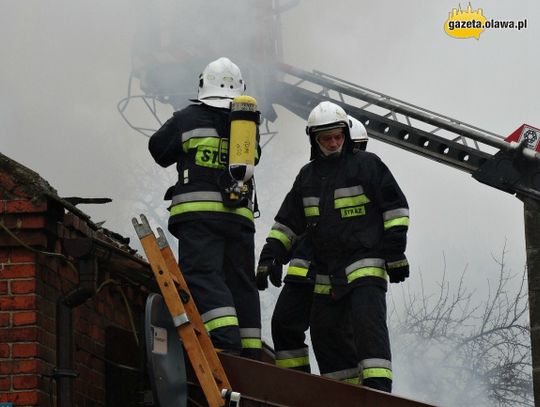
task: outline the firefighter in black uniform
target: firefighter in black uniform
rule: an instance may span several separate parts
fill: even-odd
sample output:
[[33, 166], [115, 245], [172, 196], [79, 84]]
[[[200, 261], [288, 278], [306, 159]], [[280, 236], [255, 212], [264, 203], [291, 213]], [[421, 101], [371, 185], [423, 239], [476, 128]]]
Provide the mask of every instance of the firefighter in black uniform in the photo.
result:
[[[254, 225], [251, 181], [246, 182], [247, 190], [240, 199], [231, 200], [228, 191], [233, 182], [227, 170], [230, 127], [230, 107], [232, 99], [244, 93], [245, 85], [239, 68], [227, 58], [222, 57], [210, 63], [199, 76], [198, 102], [176, 112], [149, 140], [149, 149], [155, 161], [164, 168], [175, 163], [179, 176], [177, 184], [169, 189], [166, 199], [171, 199], [169, 229], [179, 242], [178, 261], [203, 320], [215, 347], [252, 358], [258, 358], [262, 347], [259, 297], [255, 280], [254, 265]], [[260, 149], [257, 142], [257, 160]]]
[[391, 357], [386, 317], [386, 298], [387, 282], [402, 282], [409, 276], [409, 267], [405, 254], [409, 215], [406, 198], [388, 169], [376, 155], [363, 151], [353, 154], [347, 115], [341, 107], [331, 102], [322, 102], [309, 114], [307, 130], [310, 139], [312, 161], [302, 168], [280, 208], [259, 259], [258, 280], [275, 275], [281, 264], [285, 263], [296, 240], [304, 233], [309, 234], [313, 247], [313, 266], [316, 271], [313, 302], [310, 321], [312, 341], [321, 375], [390, 392], [392, 380]]
[[[298, 240], [293, 249], [291, 258], [284, 281], [284, 286], [279, 295], [271, 320], [271, 330], [275, 353], [275, 361], [277, 366], [307, 372], [311, 372], [308, 347], [305, 333], [309, 327], [310, 316], [315, 280], [315, 271], [311, 265], [313, 254], [309, 235], [305, 235]], [[354, 152], [366, 149], [368, 138], [367, 132], [362, 123], [353, 117], [348, 116], [350, 133]], [[272, 273], [269, 277], [273, 285], [280, 288], [282, 270], [277, 264]], [[260, 290], [266, 289], [268, 285], [268, 279], [263, 273], [259, 273], [257, 283]]]

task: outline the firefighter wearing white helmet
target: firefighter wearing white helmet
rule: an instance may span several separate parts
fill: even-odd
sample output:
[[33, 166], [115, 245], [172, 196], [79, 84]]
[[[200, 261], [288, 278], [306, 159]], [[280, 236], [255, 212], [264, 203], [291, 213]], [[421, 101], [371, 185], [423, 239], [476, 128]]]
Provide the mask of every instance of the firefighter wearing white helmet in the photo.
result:
[[[271, 331], [275, 354], [275, 361], [277, 366], [311, 373], [311, 364], [309, 358], [309, 351], [305, 332], [309, 329], [309, 324], [315, 278], [311, 264], [312, 256], [312, 245], [308, 236], [299, 240], [292, 252], [287, 272], [283, 280], [284, 285], [279, 295], [271, 320]], [[366, 150], [368, 139], [367, 131], [360, 121], [349, 115], [348, 120], [349, 131], [353, 146], [353, 152]], [[280, 265], [275, 265], [274, 274], [269, 277], [278, 285], [282, 273]], [[265, 289], [266, 279], [259, 277], [261, 288]]]
[[[260, 153], [256, 106], [252, 103], [254, 99], [244, 95], [245, 85], [239, 68], [227, 58], [223, 57], [208, 64], [199, 77], [197, 102], [177, 112], [149, 139], [149, 150], [156, 162], [163, 167], [175, 165], [178, 172], [178, 182], [167, 191], [165, 199], [172, 201], [169, 208], [169, 230], [179, 241], [178, 261], [215, 347], [257, 359], [262, 349], [259, 295], [254, 279], [254, 220], [252, 171], [247, 164], [254, 166], [258, 161]], [[230, 161], [228, 145], [235, 143], [232, 136], [237, 132], [243, 142], [249, 141], [252, 155], [241, 174], [233, 174], [230, 170], [232, 161], [237, 173], [240, 168], [238, 160]], [[232, 188], [240, 182], [243, 190]], [[247, 112], [241, 111], [244, 107], [249, 108]]]
[[[334, 158], [340, 155], [343, 148], [350, 144], [350, 134], [349, 129], [350, 125], [349, 118], [343, 108], [331, 102], [320, 102], [311, 112], [308, 118], [306, 132], [310, 138], [312, 148], [311, 155], [312, 160], [318, 155], [327, 158]], [[321, 143], [321, 135], [326, 136], [331, 142], [336, 138], [331, 136], [336, 135], [342, 134], [343, 137], [340, 143]]]
[[[409, 275], [409, 267], [405, 254], [409, 215], [407, 200], [389, 170], [377, 156], [365, 151], [354, 151], [351, 138], [352, 122], [341, 107], [331, 102], [322, 102], [310, 113], [306, 129], [312, 146], [312, 160], [301, 169], [275, 218], [275, 222], [260, 253], [257, 277], [259, 289], [263, 289], [268, 275], [275, 286], [281, 282], [281, 266], [293, 256], [298, 243], [307, 241], [312, 247], [312, 256], [307, 272], [314, 280], [310, 322], [312, 343], [321, 374], [342, 381], [357, 383], [390, 393], [392, 382], [391, 354], [386, 319], [386, 293], [388, 282], [397, 283], [404, 281]], [[289, 353], [288, 366], [302, 360], [303, 354], [298, 350]], [[292, 273], [298, 276], [302, 272], [296, 267]]]
[[207, 65], [199, 77], [198, 100], [203, 103], [210, 106], [222, 108], [229, 108], [231, 103], [234, 98], [243, 95], [246, 88], [241, 72], [238, 66], [225, 57], [221, 57]]
[[362, 149], [362, 151], [366, 150], [368, 140], [369, 140], [366, 128], [361, 122], [352, 116], [349, 115], [350, 130], [350, 134], [353, 145], [353, 150], [357, 151]]

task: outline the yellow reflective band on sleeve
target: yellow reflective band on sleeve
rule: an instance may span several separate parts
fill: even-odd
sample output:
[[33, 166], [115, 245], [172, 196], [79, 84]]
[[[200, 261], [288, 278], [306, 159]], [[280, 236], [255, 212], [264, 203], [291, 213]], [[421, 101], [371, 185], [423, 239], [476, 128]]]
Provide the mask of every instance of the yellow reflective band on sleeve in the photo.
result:
[[386, 272], [383, 268], [375, 267], [363, 267], [365, 268], [360, 268], [352, 272], [347, 275], [347, 279], [349, 283], [359, 278], [366, 277], [378, 277], [387, 280], [388, 276]]
[[190, 202], [174, 205], [170, 210], [170, 216], [193, 212], [213, 212], [228, 213], [237, 215], [242, 216], [252, 221], [253, 221], [253, 214], [251, 210], [247, 208], [231, 208], [225, 207], [222, 203], [216, 202]]
[[310, 364], [309, 360], [309, 356], [305, 356], [301, 357], [284, 359], [276, 359], [275, 363], [277, 367], [288, 368], [294, 368], [302, 366], [309, 366]]
[[314, 291], [314, 293], [324, 295], [329, 295], [331, 291], [331, 285], [319, 284], [315, 284]]
[[408, 266], [409, 264], [407, 260], [406, 259], [402, 260], [393, 262], [388, 262], [386, 266], [388, 268], [386, 269], [391, 269]]
[[308, 268], [293, 266], [289, 266], [288, 270], [287, 271], [287, 275], [293, 276], [297, 276], [306, 277], [308, 272]]
[[186, 152], [191, 149], [194, 149], [203, 146], [215, 148], [219, 148], [220, 139], [216, 137], [204, 137], [202, 138], [192, 138], [187, 141], [182, 143], [183, 151]]
[[214, 319], [204, 324], [208, 332], [212, 331], [212, 330], [224, 327], [231, 326], [238, 326], [238, 318], [234, 316], [225, 316], [227, 317], [222, 317]]
[[396, 218], [388, 220], [384, 222], [384, 229], [386, 230], [392, 227], [399, 226], [409, 226], [409, 217], [398, 217], [400, 218]]
[[292, 246], [292, 243], [289, 237], [284, 233], [278, 230], [274, 229], [272, 229], [269, 233], [268, 237], [276, 239], [280, 241], [284, 246], [287, 250], [290, 250]]
[[304, 213], [306, 217], [320, 216], [319, 215], [319, 207], [305, 207], [304, 209]]
[[363, 205], [369, 203], [370, 201], [365, 194], [361, 194], [363, 195], [359, 195], [350, 197], [338, 198], [334, 200], [334, 207], [335, 209], [339, 209], [343, 208]]
[[360, 384], [360, 380], [359, 377], [354, 377], [356, 378], [351, 378], [342, 380], [343, 382], [351, 384]]
[[241, 342], [242, 348], [247, 349], [262, 349], [262, 341], [261, 339], [251, 338], [247, 338], [245, 339], [241, 339]]
[[368, 368], [363, 370], [362, 371], [362, 378], [363, 380], [371, 378], [386, 378], [392, 380], [393, 376], [392, 372], [390, 369], [382, 368]]

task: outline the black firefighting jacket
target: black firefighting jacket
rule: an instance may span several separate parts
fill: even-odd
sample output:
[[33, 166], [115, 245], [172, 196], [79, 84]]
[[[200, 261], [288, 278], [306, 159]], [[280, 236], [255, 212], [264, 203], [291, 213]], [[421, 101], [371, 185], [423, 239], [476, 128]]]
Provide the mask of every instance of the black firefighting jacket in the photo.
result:
[[[176, 185], [168, 189], [165, 199], [171, 199], [169, 229], [179, 222], [190, 220], [204, 220], [213, 219], [239, 222], [254, 230], [252, 195], [239, 206], [234, 207], [234, 203], [229, 202], [225, 188], [230, 186], [232, 181], [228, 173], [228, 150], [230, 130], [229, 110], [211, 107], [203, 104], [193, 104], [175, 113], [149, 140], [149, 151], [156, 162], [164, 168], [175, 163], [179, 176]], [[260, 155], [260, 149], [257, 145], [257, 162]]]
[[355, 153], [344, 153], [338, 158], [318, 158], [303, 167], [281, 206], [267, 240], [277, 258], [286, 261], [297, 238], [307, 231], [313, 243], [315, 267], [317, 271], [317, 282], [314, 292], [327, 293], [332, 289], [339, 292], [340, 287], [346, 291], [353, 285], [376, 284], [386, 288], [388, 276], [384, 264], [404, 257], [409, 219], [408, 205], [405, 197], [386, 165], [374, 154], [363, 151]]

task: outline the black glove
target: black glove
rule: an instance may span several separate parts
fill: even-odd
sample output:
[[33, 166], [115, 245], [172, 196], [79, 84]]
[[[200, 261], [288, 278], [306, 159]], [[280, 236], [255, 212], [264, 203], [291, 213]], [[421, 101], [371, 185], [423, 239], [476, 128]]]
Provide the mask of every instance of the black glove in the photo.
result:
[[402, 255], [396, 256], [386, 260], [386, 269], [389, 279], [391, 283], [396, 283], [403, 282], [409, 275], [409, 264], [405, 254], [400, 254]]
[[274, 242], [267, 242], [264, 246], [260, 254], [256, 277], [258, 290], [265, 290], [268, 286], [268, 276], [272, 284], [277, 287], [281, 287], [282, 275], [282, 266], [283, 262], [280, 260], [278, 248]]
[[265, 290], [268, 286], [268, 276], [272, 284], [276, 287], [280, 287], [282, 282], [282, 271], [283, 265], [276, 260], [272, 258], [273, 259], [260, 260], [257, 269], [256, 282], [257, 280], [257, 288], [260, 290]]

